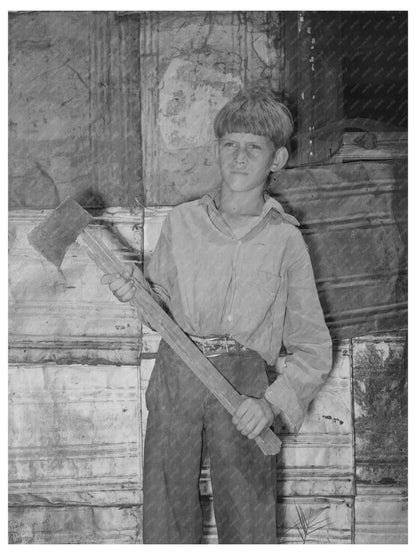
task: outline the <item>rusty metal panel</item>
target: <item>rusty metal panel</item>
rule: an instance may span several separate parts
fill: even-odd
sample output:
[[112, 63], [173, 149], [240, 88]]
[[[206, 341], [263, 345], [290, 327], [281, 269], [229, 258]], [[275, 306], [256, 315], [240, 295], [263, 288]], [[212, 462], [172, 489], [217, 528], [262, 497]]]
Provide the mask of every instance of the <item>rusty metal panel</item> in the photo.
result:
[[[50, 365], [11, 365], [9, 371], [9, 499], [12, 537], [14, 542], [78, 543], [82, 541], [90, 542], [125, 541], [140, 529], [139, 513], [142, 497], [140, 413], [139, 374], [137, 366], [104, 366]], [[120, 510], [125, 514], [126, 523], [122, 517]], [[107, 527], [109, 518], [113, 523]]]
[[381, 484], [406, 485], [407, 481], [407, 365], [404, 352], [406, 339], [405, 334], [371, 336], [355, 339], [353, 343], [354, 409], [356, 422], [355, 431], [357, 478], [359, 482], [370, 484]]
[[[295, 496], [279, 497], [277, 501], [277, 543], [286, 544], [352, 544], [353, 514], [353, 500], [349, 497], [323, 497], [313, 496], [309, 497]], [[203, 467], [200, 485], [200, 489], [202, 496], [203, 526], [203, 544], [218, 544], [214, 508], [212, 501], [212, 490], [209, 477], [209, 467]]]
[[120, 19], [110, 12], [33, 12], [11, 14], [9, 25], [10, 60], [9, 81], [9, 185], [10, 206], [14, 208], [43, 208], [55, 206], [68, 195], [75, 197], [85, 206], [127, 206], [142, 201], [140, 127], [140, 93], [138, 24], [127, 19]]
[[357, 495], [355, 499], [355, 543], [360, 544], [408, 544], [408, 502], [406, 489], [401, 488], [393, 485], [379, 485], [375, 486], [359, 484], [357, 486]]
[[140, 506], [128, 507], [63, 506], [55, 507], [13, 507], [9, 509], [9, 544], [121, 544], [142, 543], [142, 532], [141, 528], [142, 512]]
[[[140, 350], [140, 323], [133, 308], [116, 300], [106, 286], [100, 284], [101, 273], [81, 248], [75, 244], [68, 251], [62, 265], [62, 270], [58, 270], [41, 256], [27, 241], [27, 233], [47, 216], [47, 211], [28, 211], [22, 210], [9, 212], [9, 293], [10, 297], [9, 320], [9, 330], [10, 362], [32, 362], [41, 363], [51, 361], [62, 363], [72, 362], [112, 364], [137, 364]], [[140, 262], [142, 245], [142, 213], [113, 208], [101, 213], [94, 225], [99, 226], [104, 241], [123, 262]]]
[[277, 520], [278, 542], [285, 544], [352, 544], [352, 502], [351, 498], [337, 497], [289, 497], [287, 498], [278, 498], [277, 509]]
[[10, 501], [12, 505], [85, 504], [103, 505], [116, 504], [137, 504], [141, 502], [141, 466], [139, 462], [141, 447], [141, 435], [139, 431], [140, 400], [137, 394], [139, 383], [138, 368], [133, 366], [87, 366], [75, 365], [67, 366], [50, 364], [33, 366], [11, 365], [9, 370], [10, 422], [9, 438], [10, 472]]
[[219, 177], [214, 150], [213, 120], [217, 112], [246, 81], [263, 79], [280, 90], [283, 64], [280, 14], [272, 12], [149, 12], [142, 14], [140, 28], [141, 44], [143, 152], [143, 177], [147, 205], [174, 205], [190, 198], [196, 198], [211, 188]]
[[350, 352], [349, 341], [334, 346], [334, 362], [332, 371], [327, 381], [312, 403], [301, 429], [297, 435], [285, 433], [284, 427], [277, 423], [276, 432], [283, 442], [282, 450], [277, 459], [277, 491], [279, 496], [352, 496], [354, 492], [353, 435], [350, 377]]
[[403, 332], [363, 337], [353, 340], [353, 372], [355, 427], [355, 447], [357, 491], [355, 512], [356, 518], [356, 543], [406, 543], [407, 539], [407, 370], [406, 337]]
[[404, 328], [407, 324], [407, 289], [406, 285], [407, 267], [407, 164], [403, 161], [390, 162], [357, 162], [305, 169], [290, 169], [276, 174], [270, 185], [270, 190], [288, 211], [299, 219], [303, 235], [309, 248], [321, 301], [331, 333], [336, 338], [346, 338], [362, 335], [369, 332]]

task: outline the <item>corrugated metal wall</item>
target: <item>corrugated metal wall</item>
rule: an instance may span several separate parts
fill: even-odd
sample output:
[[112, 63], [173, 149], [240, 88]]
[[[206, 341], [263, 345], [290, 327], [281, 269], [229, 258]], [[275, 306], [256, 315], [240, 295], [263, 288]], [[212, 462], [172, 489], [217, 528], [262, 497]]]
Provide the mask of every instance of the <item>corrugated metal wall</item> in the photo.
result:
[[[117, 20], [113, 14], [61, 12], [10, 16], [10, 215], [9, 219], [10, 369], [9, 455], [10, 459], [10, 542], [19, 543], [137, 542], [141, 539], [142, 439], [140, 351], [141, 328], [132, 308], [115, 302], [108, 289], [99, 285], [100, 274], [85, 253], [75, 245], [68, 252], [60, 272], [39, 256], [27, 242], [27, 233], [61, 200], [69, 194], [94, 211], [106, 242], [125, 260], [140, 260], [143, 240], [138, 27], [127, 19]], [[104, 231], [108, 227], [131, 247], [124, 249]]]
[[[141, 541], [141, 464], [146, 415], [144, 394], [160, 339], [146, 327], [143, 334], [131, 307], [117, 303], [99, 281], [99, 273], [78, 246], [70, 248], [60, 273], [38, 255], [27, 243], [26, 233], [68, 194], [94, 211], [105, 241], [125, 260], [148, 260], [169, 207], [211, 190], [217, 179], [210, 126], [215, 113], [243, 82], [262, 77], [278, 88], [284, 87], [283, 18], [277, 13], [163, 13], [131, 14], [63, 12], [11, 15], [10, 22], [10, 379], [10, 513], [10, 542], [15, 543], [132, 543]], [[284, 444], [279, 463], [278, 494], [280, 542], [299, 542], [299, 513], [325, 525], [305, 539], [309, 542], [329, 543], [373, 542], [404, 542], [406, 537], [405, 337], [401, 331], [357, 338], [357, 327], [346, 328], [348, 336], [339, 335], [334, 347], [335, 361], [332, 375], [314, 403], [298, 437], [280, 431]], [[286, 175], [281, 192], [294, 212], [307, 201], [308, 215], [300, 214], [309, 241], [313, 217], [319, 221], [322, 200], [339, 209], [323, 233], [316, 235], [310, 246], [319, 286], [331, 284], [328, 308], [335, 315], [352, 298], [359, 307], [361, 285], [354, 284], [356, 294], [340, 295], [341, 290], [364, 261], [355, 259], [363, 239], [357, 238], [357, 248], [334, 261], [318, 252], [316, 238], [337, 256], [339, 218], [349, 219], [338, 197], [354, 199], [354, 190], [370, 195], [360, 217], [367, 221], [376, 190], [381, 208], [395, 220], [387, 228], [382, 220], [376, 220], [386, 245], [383, 261], [397, 244], [397, 210], [391, 213], [390, 192], [404, 183], [388, 174], [381, 192], [375, 175], [386, 175], [382, 165], [353, 170], [330, 169], [323, 187], [321, 174]], [[206, 542], [216, 541], [207, 469], [200, 480], [206, 512]], [[383, 283], [388, 289], [376, 289], [380, 282], [364, 285], [390, 299], [396, 268], [393, 260]], [[373, 270], [370, 263], [362, 272], [368, 281]], [[391, 426], [385, 435], [379, 425], [387, 419]], [[287, 186], [295, 175], [298, 189]]]

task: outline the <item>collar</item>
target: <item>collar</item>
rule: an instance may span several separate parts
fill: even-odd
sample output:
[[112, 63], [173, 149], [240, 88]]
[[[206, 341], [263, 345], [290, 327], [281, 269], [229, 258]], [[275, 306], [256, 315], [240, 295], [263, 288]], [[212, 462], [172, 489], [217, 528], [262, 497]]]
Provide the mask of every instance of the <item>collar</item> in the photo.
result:
[[[300, 227], [299, 221], [293, 216], [285, 212], [282, 205], [274, 198], [265, 192], [264, 195], [265, 199], [265, 203], [263, 207], [262, 212], [260, 216], [261, 218], [265, 217], [268, 212], [273, 209], [281, 215], [283, 219], [292, 224]], [[198, 203], [201, 205], [206, 205], [210, 206], [214, 210], [218, 211], [217, 206], [216, 208], [215, 200], [220, 193], [220, 189], [217, 189], [208, 193], [199, 199]]]

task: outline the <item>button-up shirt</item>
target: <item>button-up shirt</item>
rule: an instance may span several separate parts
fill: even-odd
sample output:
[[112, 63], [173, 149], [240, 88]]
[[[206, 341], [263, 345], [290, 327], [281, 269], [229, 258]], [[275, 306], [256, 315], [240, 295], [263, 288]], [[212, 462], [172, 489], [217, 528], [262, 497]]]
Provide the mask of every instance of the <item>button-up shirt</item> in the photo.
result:
[[[214, 203], [217, 192], [173, 208], [163, 224], [160, 237], [148, 267], [148, 276], [154, 291], [167, 306], [174, 319], [186, 333], [203, 337], [229, 335], [245, 346], [258, 352], [267, 363], [277, 365], [277, 378], [266, 390], [265, 397], [283, 418], [290, 430], [298, 432], [310, 402], [324, 382], [332, 367], [332, 345], [317, 293], [309, 254], [295, 218], [285, 213], [279, 202], [267, 195], [258, 223], [242, 237], [238, 238], [227, 224]], [[277, 364], [282, 345], [287, 353], [282, 364]]]

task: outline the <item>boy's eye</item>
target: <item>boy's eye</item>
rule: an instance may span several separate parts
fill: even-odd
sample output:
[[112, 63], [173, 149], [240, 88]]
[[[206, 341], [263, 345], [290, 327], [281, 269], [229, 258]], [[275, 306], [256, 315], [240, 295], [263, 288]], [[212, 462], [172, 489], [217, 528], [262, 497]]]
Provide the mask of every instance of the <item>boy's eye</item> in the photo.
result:
[[250, 148], [254, 150], [261, 150], [261, 146], [256, 144], [252, 144], [251, 146], [250, 144]]

